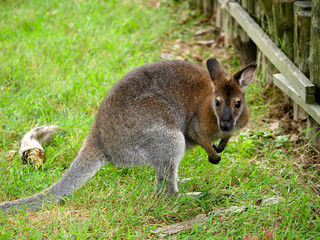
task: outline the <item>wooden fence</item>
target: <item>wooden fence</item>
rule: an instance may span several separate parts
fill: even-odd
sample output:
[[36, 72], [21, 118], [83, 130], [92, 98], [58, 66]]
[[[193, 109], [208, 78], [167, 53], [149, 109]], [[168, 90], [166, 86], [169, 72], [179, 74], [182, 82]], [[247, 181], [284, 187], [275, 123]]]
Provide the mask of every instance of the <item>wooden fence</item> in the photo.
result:
[[224, 42], [225, 46], [234, 45], [240, 53], [243, 62], [257, 61], [261, 68], [263, 74], [267, 81], [271, 81], [289, 97], [288, 100], [293, 105], [294, 113], [294, 120], [298, 122], [305, 120], [307, 121], [306, 127], [308, 137], [312, 138], [312, 143], [320, 149], [320, 51], [320, 0], [305, 1], [283, 0], [195, 0], [197, 9], [213, 21], [211, 22], [224, 33]]

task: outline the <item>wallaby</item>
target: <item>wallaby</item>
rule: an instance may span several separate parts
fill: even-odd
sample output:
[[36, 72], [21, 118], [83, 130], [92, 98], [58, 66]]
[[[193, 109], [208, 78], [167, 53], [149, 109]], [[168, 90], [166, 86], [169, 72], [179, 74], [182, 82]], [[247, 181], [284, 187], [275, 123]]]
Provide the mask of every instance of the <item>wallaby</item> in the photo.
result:
[[[110, 90], [102, 102], [90, 131], [84, 142], [83, 146], [69, 168], [60, 180], [47, 189], [30, 197], [0, 204], [0, 208], [3, 212], [13, 208], [25, 208], [32, 211], [41, 207], [46, 203], [59, 200], [83, 186], [105, 163], [110, 162], [118, 166], [129, 166], [150, 165], [154, 167], [156, 171], [158, 187], [165, 182], [165, 193], [171, 195], [177, 192], [177, 175], [179, 164], [186, 150], [198, 145], [204, 148], [211, 163], [216, 164], [221, 160], [218, 154], [223, 151], [229, 139], [234, 132], [247, 124], [249, 117], [249, 111], [245, 101], [245, 89], [253, 77], [256, 69], [256, 64], [252, 63], [235, 74], [231, 78], [227, 78], [216, 59], [212, 58], [207, 61], [207, 69], [197, 64], [181, 61], [162, 61], [140, 67], [130, 72], [120, 79]], [[220, 143], [216, 146], [211, 143], [221, 138]]]

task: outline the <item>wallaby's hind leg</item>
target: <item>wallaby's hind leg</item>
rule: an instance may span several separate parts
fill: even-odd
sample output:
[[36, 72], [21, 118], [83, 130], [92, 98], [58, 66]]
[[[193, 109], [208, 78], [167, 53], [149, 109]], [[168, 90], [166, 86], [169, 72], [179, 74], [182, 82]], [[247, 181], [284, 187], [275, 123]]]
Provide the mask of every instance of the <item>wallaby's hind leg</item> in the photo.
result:
[[185, 139], [181, 131], [165, 130], [166, 134], [161, 134], [157, 140], [156, 138], [157, 146], [156, 146], [157, 150], [150, 156], [156, 171], [157, 179], [158, 189], [159, 191], [161, 186], [165, 185], [165, 194], [171, 195], [178, 192], [177, 181], [179, 164], [185, 152]]
[[165, 186], [165, 193], [169, 195], [173, 195], [174, 193], [178, 192], [177, 181], [177, 177], [178, 167], [174, 167], [171, 163], [167, 164], [163, 165], [165, 166], [157, 166], [156, 170], [157, 178], [157, 183], [158, 191], [162, 192], [161, 191], [162, 189], [161, 188], [164, 184]]

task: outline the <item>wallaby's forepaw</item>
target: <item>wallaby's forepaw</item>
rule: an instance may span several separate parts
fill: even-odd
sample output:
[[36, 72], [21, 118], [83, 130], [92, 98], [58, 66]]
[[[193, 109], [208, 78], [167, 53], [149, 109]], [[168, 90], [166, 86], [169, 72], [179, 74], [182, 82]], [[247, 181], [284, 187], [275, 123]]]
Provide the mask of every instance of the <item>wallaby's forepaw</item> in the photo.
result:
[[220, 153], [224, 150], [222, 149], [217, 146], [213, 144], [212, 147], [213, 145], [213, 147], [217, 153]]
[[214, 157], [216, 158], [211, 158], [210, 155], [208, 159], [210, 163], [214, 164], [218, 164], [220, 162], [221, 158], [218, 154], [217, 156]]

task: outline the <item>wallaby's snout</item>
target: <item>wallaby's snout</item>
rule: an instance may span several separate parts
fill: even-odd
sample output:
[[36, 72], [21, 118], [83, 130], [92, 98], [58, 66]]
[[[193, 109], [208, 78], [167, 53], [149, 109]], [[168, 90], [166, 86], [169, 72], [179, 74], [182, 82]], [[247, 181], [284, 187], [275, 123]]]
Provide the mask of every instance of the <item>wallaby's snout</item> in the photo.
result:
[[230, 131], [232, 130], [234, 125], [233, 122], [233, 118], [229, 106], [225, 106], [223, 109], [222, 114], [219, 125], [220, 130], [226, 132]]

